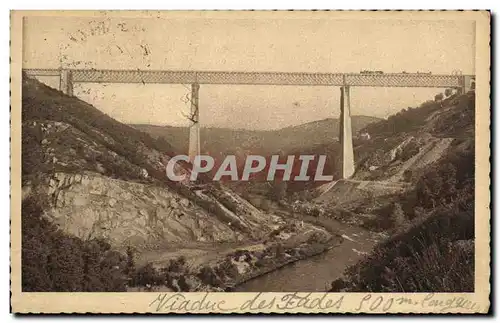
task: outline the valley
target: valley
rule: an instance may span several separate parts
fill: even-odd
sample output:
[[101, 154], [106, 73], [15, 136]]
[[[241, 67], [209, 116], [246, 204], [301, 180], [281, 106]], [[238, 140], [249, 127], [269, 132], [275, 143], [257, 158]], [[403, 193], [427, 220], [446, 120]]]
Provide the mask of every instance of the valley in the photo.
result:
[[[474, 93], [454, 94], [442, 100], [425, 102], [419, 107], [402, 111], [386, 120], [361, 116], [353, 118], [354, 132], [370, 133], [370, 138], [355, 138], [356, 172], [350, 180], [339, 180], [337, 165], [340, 145], [335, 140], [339, 120], [331, 119], [267, 132], [210, 128], [202, 130], [203, 146], [210, 154], [223, 156], [236, 152], [243, 156], [260, 154], [267, 157], [279, 151], [285, 156], [300, 154], [327, 155], [325, 173], [334, 177], [331, 183], [266, 181], [259, 177], [247, 182], [211, 181], [209, 174], [201, 174], [196, 182], [187, 180], [193, 169], [186, 163], [177, 163], [173, 171], [186, 179], [172, 182], [164, 171], [172, 156], [186, 152], [187, 129], [146, 125], [125, 125], [104, 114], [88, 103], [62, 93], [26, 76], [23, 80], [22, 142], [23, 236], [23, 290], [30, 291], [337, 291], [397, 290], [428, 291], [448, 289], [469, 290], [471, 247], [474, 242], [470, 227], [473, 222], [474, 180]], [[432, 277], [439, 277], [446, 266], [462, 267], [461, 275], [468, 281], [445, 284], [417, 281], [408, 274], [430, 269], [423, 259], [437, 259]]]

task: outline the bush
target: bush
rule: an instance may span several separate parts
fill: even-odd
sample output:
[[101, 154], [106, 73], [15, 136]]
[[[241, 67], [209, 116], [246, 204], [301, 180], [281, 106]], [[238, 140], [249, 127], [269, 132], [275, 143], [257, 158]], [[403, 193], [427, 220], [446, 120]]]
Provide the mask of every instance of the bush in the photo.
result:
[[190, 291], [190, 287], [186, 280], [185, 275], [180, 275], [177, 281], [177, 283], [181, 292], [188, 292]]
[[401, 161], [406, 161], [413, 157], [414, 156], [419, 153], [420, 149], [417, 142], [414, 140], [412, 140], [407, 146], [403, 148], [403, 149], [398, 157]]
[[406, 218], [403, 210], [400, 203], [394, 203], [393, 208], [393, 210], [391, 216], [391, 220], [394, 228], [399, 229], [401, 229], [406, 223]]
[[136, 270], [135, 265], [134, 254], [133, 250], [131, 246], [127, 246], [126, 253], [127, 262], [126, 263], [125, 273], [130, 280], [134, 274]]
[[234, 278], [238, 277], [239, 273], [236, 267], [231, 261], [228, 257], [221, 263], [217, 266], [217, 268], [216, 272], [219, 273], [223, 273], [223, 275], [228, 277], [230, 278]]
[[444, 96], [443, 97], [443, 93], [440, 93], [434, 96], [436, 97], [433, 99], [437, 102], [438, 102], [442, 101]]
[[222, 286], [222, 282], [221, 280], [214, 271], [212, 267], [206, 265], [202, 267], [197, 275], [197, 276], [204, 284], [216, 287], [220, 287]]
[[183, 256], [178, 257], [178, 258], [170, 260], [167, 270], [169, 272], [173, 272], [178, 273], [183, 271], [186, 264], [186, 258]]
[[148, 286], [146, 285], [152, 286], [159, 285], [163, 284], [164, 280], [164, 279], [160, 274], [151, 264], [148, 264], [138, 269], [135, 275], [134, 280], [136, 286]]
[[285, 249], [281, 243], [278, 243], [276, 246], [275, 252], [276, 258], [280, 258], [284, 257], [285, 251]]

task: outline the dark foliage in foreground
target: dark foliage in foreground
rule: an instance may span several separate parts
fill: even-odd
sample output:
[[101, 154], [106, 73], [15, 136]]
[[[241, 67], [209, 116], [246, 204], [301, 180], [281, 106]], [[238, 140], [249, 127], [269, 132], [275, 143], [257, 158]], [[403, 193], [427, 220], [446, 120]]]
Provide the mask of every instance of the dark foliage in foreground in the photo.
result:
[[99, 239], [94, 239], [85, 241], [79, 238], [65, 233], [43, 217], [43, 209], [46, 202], [41, 198], [27, 197], [22, 204], [22, 292], [126, 292], [128, 286], [135, 287], [155, 286], [165, 284], [174, 290], [183, 291], [189, 290], [185, 283], [182, 273], [185, 266], [185, 259], [181, 258], [173, 260], [168, 267], [162, 269], [163, 274], [159, 272], [149, 264], [142, 267], [136, 268], [133, 249], [128, 247], [125, 254], [111, 249], [108, 243]]

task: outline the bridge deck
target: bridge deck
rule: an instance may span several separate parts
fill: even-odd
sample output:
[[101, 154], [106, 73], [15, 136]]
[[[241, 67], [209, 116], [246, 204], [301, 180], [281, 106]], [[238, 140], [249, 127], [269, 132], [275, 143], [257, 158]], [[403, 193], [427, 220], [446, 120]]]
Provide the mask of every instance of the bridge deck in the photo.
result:
[[[72, 69], [71, 73], [73, 82], [90, 83], [154, 83], [177, 84], [190, 84], [194, 83], [205, 84], [237, 84], [260, 85], [294, 85], [317, 86], [341, 86], [392, 87], [463, 87], [464, 77], [470, 78], [474, 76], [450, 75], [440, 75], [405, 73], [377, 74], [334, 73], [301, 73], [279, 72], [230, 72], [208, 71], [163, 71], [141, 70], [105, 70], [83, 69]], [[61, 70], [56, 69], [25, 69], [26, 74], [34, 76], [60, 76]]]

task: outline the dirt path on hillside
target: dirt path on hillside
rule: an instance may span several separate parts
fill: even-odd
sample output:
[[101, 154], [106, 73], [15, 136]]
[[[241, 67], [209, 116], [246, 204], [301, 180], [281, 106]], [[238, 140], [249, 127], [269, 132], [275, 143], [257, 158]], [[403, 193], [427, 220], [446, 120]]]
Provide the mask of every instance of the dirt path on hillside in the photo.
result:
[[416, 169], [422, 168], [438, 160], [443, 154], [450, 145], [454, 138], [448, 138], [438, 139], [436, 138], [435, 140], [422, 147], [419, 153], [412, 157], [401, 165], [400, 170], [387, 181], [392, 182], [402, 182], [405, 171], [411, 168]]

